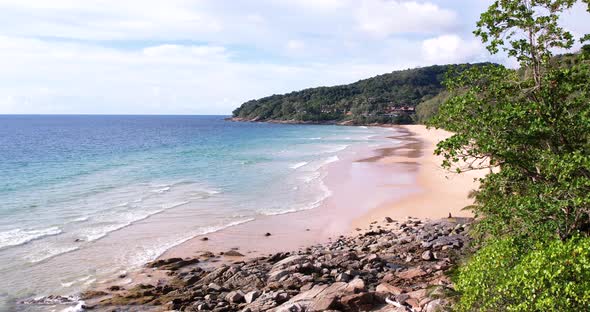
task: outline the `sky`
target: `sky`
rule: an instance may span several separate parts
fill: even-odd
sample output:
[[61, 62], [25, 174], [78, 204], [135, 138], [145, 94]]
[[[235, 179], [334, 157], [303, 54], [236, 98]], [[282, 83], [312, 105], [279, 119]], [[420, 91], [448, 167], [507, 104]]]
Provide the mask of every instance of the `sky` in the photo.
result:
[[[490, 56], [472, 32], [479, 15], [493, 1], [484, 0], [241, 0], [0, 0], [0, 114], [228, 114], [246, 100], [312, 87], [342, 84], [401, 69], [448, 63], [492, 61], [515, 67], [514, 62], [502, 56]], [[579, 8], [565, 16], [564, 25], [575, 33], [590, 33], [590, 25], [583, 9]]]

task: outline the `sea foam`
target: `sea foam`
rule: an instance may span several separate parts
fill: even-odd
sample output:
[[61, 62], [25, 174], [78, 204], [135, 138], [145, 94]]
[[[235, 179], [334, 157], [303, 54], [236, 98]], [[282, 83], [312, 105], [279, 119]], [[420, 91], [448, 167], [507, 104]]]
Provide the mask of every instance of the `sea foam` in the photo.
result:
[[308, 162], [298, 162], [300, 163], [296, 163], [289, 166], [292, 169], [297, 169], [304, 166], [308, 164]]
[[0, 249], [8, 247], [21, 245], [37, 239], [44, 238], [42, 237], [57, 235], [63, 232], [59, 227], [49, 227], [51, 228], [29, 230], [17, 229], [4, 232], [0, 232]]
[[168, 250], [198, 236], [212, 233], [235, 226], [249, 222], [254, 221], [254, 218], [245, 218], [247, 219], [236, 220], [223, 225], [213, 226], [204, 227], [186, 236], [176, 240], [159, 246], [155, 248], [146, 249], [144, 252], [137, 255], [130, 262], [131, 267], [139, 267], [145, 265], [147, 262], [155, 260]]
[[36, 263], [44, 261], [63, 254], [78, 250], [81, 248], [77, 246], [68, 246], [66, 247], [62, 247], [50, 248], [42, 251], [37, 254], [29, 255], [24, 259], [31, 263]]

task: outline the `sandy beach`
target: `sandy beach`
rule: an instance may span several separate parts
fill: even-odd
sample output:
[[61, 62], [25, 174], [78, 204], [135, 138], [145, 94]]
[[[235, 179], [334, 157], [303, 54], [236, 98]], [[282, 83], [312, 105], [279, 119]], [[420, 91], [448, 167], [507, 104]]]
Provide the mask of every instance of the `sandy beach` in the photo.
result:
[[[375, 208], [390, 202], [398, 201], [410, 194], [417, 192], [415, 181], [418, 164], [405, 162], [393, 163], [383, 162], [371, 159], [380, 159], [381, 151], [368, 148], [361, 148], [346, 151], [339, 155], [340, 161], [326, 166], [324, 182], [332, 194], [320, 206], [313, 209], [279, 215], [259, 216], [253, 221], [202, 236], [197, 237], [167, 251], [159, 258], [182, 257], [192, 257], [205, 251], [217, 253], [238, 249], [245, 256], [254, 256], [268, 254], [274, 252], [295, 250], [319, 243], [350, 233], [354, 222]], [[409, 133], [402, 129], [391, 137], [394, 147], [401, 141], [400, 147], [406, 146]]]
[[354, 221], [355, 227], [364, 227], [376, 220], [380, 221], [386, 217], [397, 218], [404, 218], [409, 216], [434, 219], [448, 217], [449, 213], [453, 216], [472, 217], [472, 212], [462, 209], [472, 204], [474, 200], [469, 198], [469, 193], [478, 187], [478, 180], [488, 172], [484, 170], [476, 171], [469, 171], [459, 174], [441, 167], [443, 158], [434, 154], [437, 143], [451, 136], [450, 132], [439, 129], [428, 129], [422, 125], [400, 126], [411, 132], [416, 142], [403, 149], [395, 151], [384, 151], [384, 155], [375, 161], [386, 164], [410, 163], [417, 163], [418, 167], [416, 181], [417, 186], [419, 190], [415, 193], [409, 195], [402, 200], [389, 202], [376, 207], [360, 218]]
[[[192, 259], [201, 259], [200, 266], [213, 272], [237, 264], [258, 263], [259, 259], [273, 259], [297, 250], [299, 254], [315, 254], [333, 244], [338, 245], [348, 238], [354, 248], [361, 249], [366, 239], [375, 244], [374, 235], [381, 235], [398, 226], [394, 232], [411, 244], [393, 247], [396, 260], [408, 265], [436, 265], [429, 272], [451, 267], [441, 256], [432, 256], [430, 249], [424, 250], [423, 243], [417, 236], [423, 236], [425, 231], [443, 231], [436, 235], [443, 236], [441, 244], [452, 244], [444, 248], [459, 248], [463, 246], [462, 242], [454, 242], [445, 237], [449, 232], [454, 239], [460, 236], [455, 231], [458, 220], [467, 220], [471, 213], [462, 209], [472, 203], [472, 199], [468, 198], [469, 192], [477, 187], [477, 178], [482, 177], [484, 172], [453, 173], [441, 168], [442, 159], [433, 154], [437, 143], [452, 134], [443, 130], [427, 129], [423, 126], [399, 126], [391, 137], [393, 145], [376, 149], [350, 151], [338, 162], [327, 168], [326, 184], [333, 193], [321, 206], [310, 210], [273, 216], [263, 216], [253, 221], [192, 239], [165, 252], [157, 261], [130, 275], [129, 282], [122, 284], [117, 278], [97, 288], [106, 290], [111, 284], [129, 289], [139, 284], [160, 284], [167, 278], [159, 266], [173, 260], [190, 264]], [[419, 306], [425, 289], [409, 289], [410, 294], [416, 294], [415, 305]], [[424, 224], [423, 228], [405, 238], [406, 230], [400, 227], [411, 227]], [[441, 283], [440, 274], [426, 275], [431, 283]], [[408, 252], [399, 255], [400, 246], [408, 247]], [[440, 225], [446, 222], [449, 230], [441, 230]], [[132, 290], [129, 294], [131, 300], [137, 300]], [[109, 303], [117, 304], [122, 297]], [[437, 257], [440, 262], [430, 262]], [[449, 212], [454, 218], [447, 219]], [[386, 216], [395, 220], [386, 221]]]
[[221, 253], [230, 250], [237, 250], [248, 257], [274, 252], [295, 250], [316, 244], [326, 242], [339, 236], [367, 229], [373, 221], [381, 222], [385, 217], [404, 219], [408, 216], [433, 219], [447, 217], [450, 212], [454, 216], [471, 216], [470, 212], [461, 210], [473, 202], [468, 197], [469, 192], [477, 187], [476, 178], [482, 176], [482, 172], [469, 172], [460, 175], [441, 168], [442, 158], [433, 155], [436, 144], [451, 134], [443, 130], [429, 129], [422, 125], [398, 126], [398, 134], [391, 137], [397, 143], [392, 147], [373, 150], [354, 151], [339, 162], [327, 168], [328, 174], [325, 181], [333, 195], [319, 207], [311, 210], [274, 216], [263, 216], [251, 222], [225, 229], [215, 233], [197, 237], [167, 251], [159, 258], [182, 257], [190, 257], [205, 252]]

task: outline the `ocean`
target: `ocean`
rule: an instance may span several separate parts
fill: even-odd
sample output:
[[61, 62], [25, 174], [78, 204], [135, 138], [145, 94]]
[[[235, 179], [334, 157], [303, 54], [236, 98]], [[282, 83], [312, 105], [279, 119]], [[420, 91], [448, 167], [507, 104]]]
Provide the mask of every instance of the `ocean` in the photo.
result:
[[224, 120], [224, 116], [157, 116], [3, 115], [0, 121], [0, 312], [20, 309], [15, 302], [21, 299], [51, 294], [73, 295], [104, 278], [127, 272], [157, 257], [168, 249], [194, 237], [251, 221], [261, 216], [288, 213], [317, 207], [332, 194], [323, 181], [327, 164], [339, 161], [339, 154], [348, 149], [363, 146], [375, 147], [388, 143], [386, 137], [392, 129], [373, 127], [349, 127], [326, 125], [296, 125], [230, 122]]

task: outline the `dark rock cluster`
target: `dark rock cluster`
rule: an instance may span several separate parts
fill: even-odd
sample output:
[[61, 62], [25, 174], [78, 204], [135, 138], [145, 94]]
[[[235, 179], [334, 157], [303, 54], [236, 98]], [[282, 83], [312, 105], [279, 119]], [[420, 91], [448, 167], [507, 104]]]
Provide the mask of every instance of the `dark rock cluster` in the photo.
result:
[[456, 259], [462, 254], [468, 239], [464, 233], [468, 225], [467, 220], [454, 219], [431, 221], [412, 219], [398, 221], [388, 218], [383, 225], [373, 225], [370, 230], [351, 237], [341, 237], [330, 243], [312, 246], [298, 252], [273, 254], [267, 257], [252, 258], [227, 264], [221, 264], [211, 269], [204, 269], [204, 264], [217, 256], [208, 253], [204, 258], [186, 259], [176, 258], [154, 261], [147, 266], [167, 271], [169, 278], [160, 280], [152, 284], [141, 284], [129, 289], [114, 286], [106, 293], [85, 293], [82, 298], [96, 301], [96, 306], [113, 310], [144, 306], [167, 310], [192, 311], [406, 311], [445, 311], [447, 303], [445, 295], [453, 286], [445, 273], [453, 266]]

